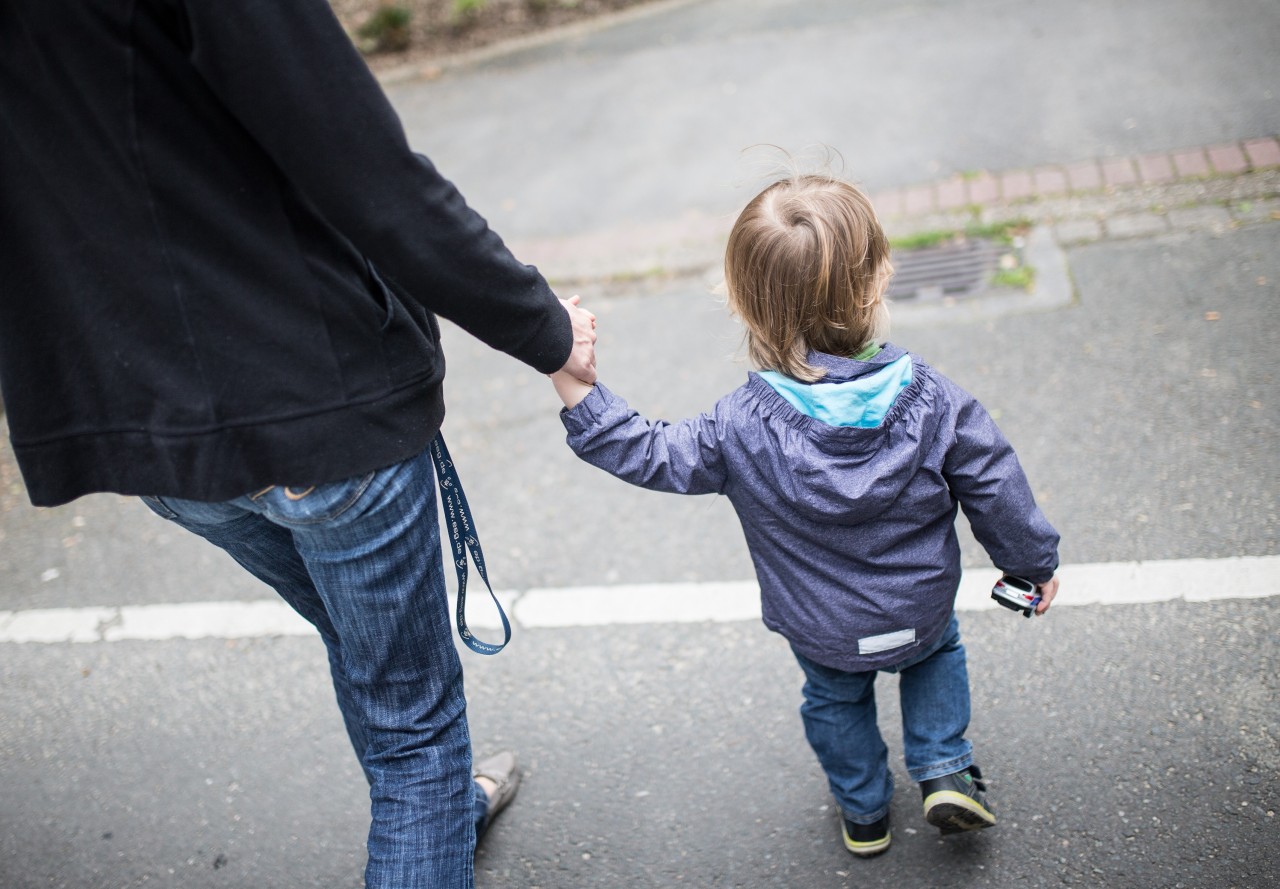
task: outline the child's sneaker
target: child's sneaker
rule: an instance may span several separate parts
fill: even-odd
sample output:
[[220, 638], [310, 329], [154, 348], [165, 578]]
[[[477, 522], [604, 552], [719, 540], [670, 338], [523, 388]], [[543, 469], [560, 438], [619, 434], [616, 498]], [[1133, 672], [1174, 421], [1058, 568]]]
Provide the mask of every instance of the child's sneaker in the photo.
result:
[[844, 843], [849, 852], [860, 857], [870, 857], [881, 853], [888, 849], [891, 841], [891, 835], [889, 827], [889, 815], [887, 812], [884, 816], [871, 824], [859, 824], [842, 817]]
[[996, 818], [985, 796], [986, 787], [980, 772], [975, 765], [966, 770], [921, 782], [925, 819], [931, 824], [940, 828], [944, 834], [986, 828], [996, 824]]

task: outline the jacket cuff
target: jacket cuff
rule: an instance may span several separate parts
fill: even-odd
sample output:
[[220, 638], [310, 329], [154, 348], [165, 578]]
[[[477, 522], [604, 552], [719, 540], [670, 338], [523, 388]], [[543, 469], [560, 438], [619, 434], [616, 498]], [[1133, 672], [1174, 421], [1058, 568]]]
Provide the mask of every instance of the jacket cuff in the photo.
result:
[[570, 317], [552, 295], [554, 310], [547, 315], [534, 333], [517, 349], [512, 349], [511, 354], [543, 374], [552, 374], [562, 369], [571, 356], [574, 343], [574, 333]]
[[563, 424], [569, 435], [580, 435], [599, 425], [602, 418], [616, 396], [601, 383], [597, 382], [589, 393], [572, 409], [562, 407], [560, 415]]
[[1043, 573], [1034, 573], [1026, 576], [1026, 579], [1037, 585], [1046, 583], [1056, 575], [1056, 567], [1053, 569]]

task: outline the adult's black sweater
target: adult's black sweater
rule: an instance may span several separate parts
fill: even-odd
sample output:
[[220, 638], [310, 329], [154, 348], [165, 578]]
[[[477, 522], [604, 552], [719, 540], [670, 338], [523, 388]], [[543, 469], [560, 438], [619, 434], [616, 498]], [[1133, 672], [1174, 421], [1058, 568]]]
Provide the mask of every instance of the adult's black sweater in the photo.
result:
[[543, 373], [561, 368], [573, 347], [569, 318], [537, 270], [520, 263], [431, 163], [409, 148], [399, 120], [324, 0], [0, 0], [0, 377], [13, 447], [33, 504], [54, 506], [95, 490], [222, 501], [272, 484], [317, 484], [391, 465], [424, 449], [443, 422], [443, 362], [434, 312]]

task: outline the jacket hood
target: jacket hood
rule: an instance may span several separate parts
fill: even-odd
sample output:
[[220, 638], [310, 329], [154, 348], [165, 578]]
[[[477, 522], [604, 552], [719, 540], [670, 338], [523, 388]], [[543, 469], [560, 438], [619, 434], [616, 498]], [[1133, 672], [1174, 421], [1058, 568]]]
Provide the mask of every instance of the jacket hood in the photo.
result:
[[[932, 371], [897, 347], [887, 343], [878, 355], [865, 361], [812, 352], [807, 360], [828, 372], [818, 384], [802, 384], [787, 380], [785, 396], [761, 374], [750, 373], [747, 388], [756, 401], [766, 435], [776, 452], [789, 455], [785, 463], [761, 458], [755, 467], [783, 496], [789, 504], [814, 521], [852, 526], [878, 518], [900, 495], [932, 449], [921, 445], [937, 436], [942, 412], [930, 410], [936, 389], [926, 384]], [[802, 403], [850, 404], [856, 406], [869, 401], [888, 406], [879, 422], [872, 426], [834, 425], [842, 420], [827, 409], [807, 412], [797, 408], [788, 397]], [[905, 358], [910, 363], [910, 382], [902, 387], [902, 374], [889, 367]], [[868, 415], [844, 417], [849, 424], [863, 423]], [[861, 393], [857, 398], [841, 398], [854, 389]]]

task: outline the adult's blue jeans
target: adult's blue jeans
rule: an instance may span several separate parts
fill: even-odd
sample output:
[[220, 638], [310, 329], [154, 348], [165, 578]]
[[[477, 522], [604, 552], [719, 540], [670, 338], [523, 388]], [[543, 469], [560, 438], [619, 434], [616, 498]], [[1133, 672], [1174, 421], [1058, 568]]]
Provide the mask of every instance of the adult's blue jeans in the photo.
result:
[[954, 615], [936, 644], [883, 671], [847, 672], [820, 665], [794, 652], [806, 676], [801, 713], [807, 738], [827, 776], [831, 791], [848, 821], [871, 825], [888, 812], [894, 786], [887, 759], [887, 749], [878, 727], [874, 685], [878, 672], [898, 673], [906, 768], [913, 781], [920, 782], [960, 771], [972, 765], [972, 746], [964, 736], [970, 717], [970, 697], [965, 654], [960, 639], [958, 623]]
[[317, 629], [326, 646], [337, 701], [351, 741], [370, 785], [371, 812], [366, 883], [367, 888], [472, 887], [476, 837], [485, 827], [486, 796], [470, 776], [472, 760], [461, 665], [453, 640], [443, 570], [433, 468], [428, 451], [397, 465], [343, 481], [302, 488], [276, 486], [226, 502], [206, 503], [170, 498], [143, 498], [154, 511], [211, 542], [272, 588]]

